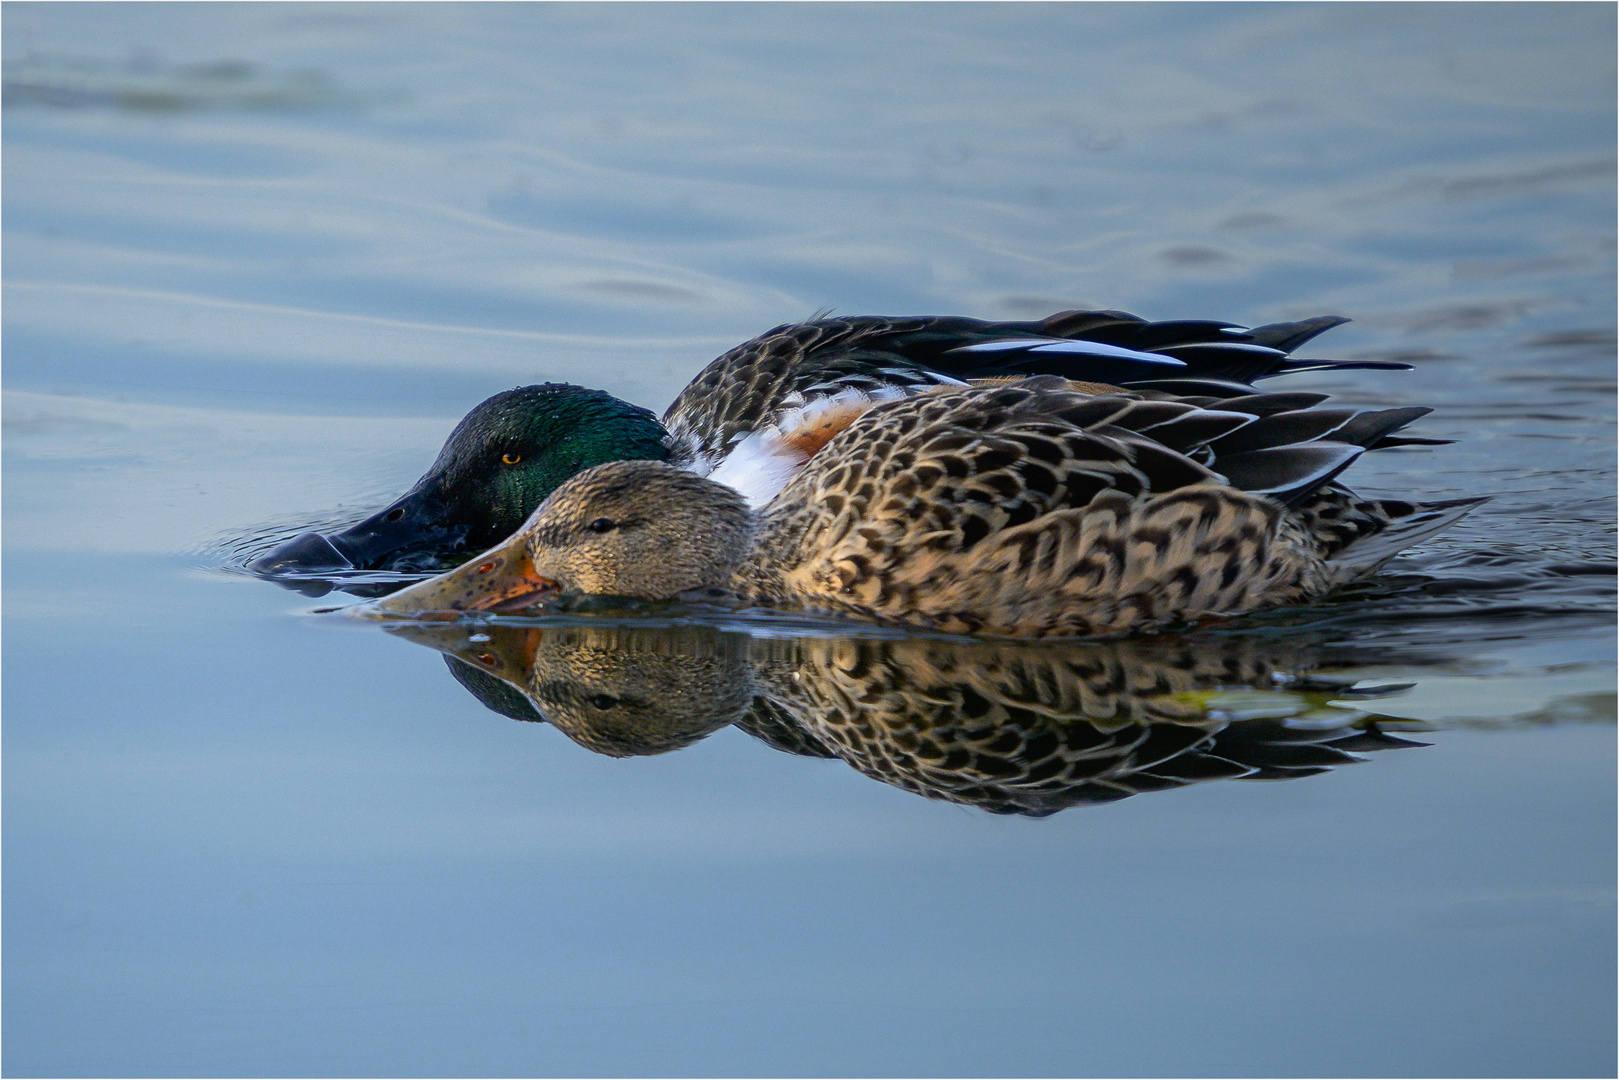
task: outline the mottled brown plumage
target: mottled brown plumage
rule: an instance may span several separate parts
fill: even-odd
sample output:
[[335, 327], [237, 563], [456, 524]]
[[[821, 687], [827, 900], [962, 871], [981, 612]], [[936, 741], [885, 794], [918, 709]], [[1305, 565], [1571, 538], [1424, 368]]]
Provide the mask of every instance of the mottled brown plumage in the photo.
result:
[[[1216, 474], [1131, 427], [1168, 427], [1207, 412], [1191, 405], [1076, 393], [1054, 379], [1034, 379], [991, 388], [944, 391], [876, 408], [836, 439], [788, 486], [766, 512], [756, 553], [738, 575], [747, 595], [772, 603], [796, 603], [948, 631], [1034, 636], [1110, 633], [1293, 602], [1325, 592], [1332, 582], [1321, 558], [1274, 500], [1234, 490]], [[1231, 428], [1246, 421], [1242, 414], [1230, 413]]]
[[[1221, 450], [1257, 422], [1237, 405], [1081, 393], [1051, 377], [984, 388], [943, 391], [875, 408], [832, 443], [786, 488], [766, 513], [757, 554], [741, 569], [749, 594], [943, 630], [1027, 636], [1080, 635], [1142, 629], [1314, 599], [1344, 579], [1329, 561], [1352, 541], [1388, 527], [1394, 519], [1382, 505], [1324, 486], [1356, 453], [1346, 444], [1273, 447], [1261, 436]], [[1228, 482], [1229, 458], [1277, 457], [1260, 493]]]

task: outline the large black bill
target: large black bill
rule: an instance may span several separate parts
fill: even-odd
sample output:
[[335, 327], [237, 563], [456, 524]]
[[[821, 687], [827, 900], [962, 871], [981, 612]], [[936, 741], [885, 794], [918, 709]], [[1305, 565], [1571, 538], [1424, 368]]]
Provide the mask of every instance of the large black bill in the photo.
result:
[[436, 571], [452, 567], [468, 554], [468, 525], [452, 523], [446, 505], [435, 495], [412, 491], [387, 508], [340, 533], [328, 535], [312, 532], [295, 537], [248, 565], [249, 571], [268, 577], [297, 576], [356, 570], [379, 570], [403, 572]]
[[279, 576], [289, 574], [354, 569], [354, 564], [340, 552], [328, 537], [315, 532], [307, 532], [280, 545], [267, 554], [249, 564], [248, 569], [254, 573], [266, 576]]

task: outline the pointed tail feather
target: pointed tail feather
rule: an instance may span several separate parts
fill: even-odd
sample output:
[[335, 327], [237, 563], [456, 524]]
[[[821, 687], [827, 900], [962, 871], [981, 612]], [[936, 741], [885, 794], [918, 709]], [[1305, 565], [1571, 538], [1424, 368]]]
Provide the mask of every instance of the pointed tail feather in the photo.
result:
[[1269, 324], [1247, 330], [1245, 335], [1257, 343], [1289, 353], [1325, 331], [1349, 322], [1349, 318], [1338, 316], [1326, 316], [1293, 322]]
[[1376, 533], [1354, 541], [1329, 557], [1328, 562], [1341, 581], [1350, 581], [1372, 573], [1397, 554], [1451, 525], [1482, 503], [1488, 501], [1488, 497], [1475, 497], [1424, 504], [1414, 504], [1411, 512], [1398, 517], [1386, 528]]

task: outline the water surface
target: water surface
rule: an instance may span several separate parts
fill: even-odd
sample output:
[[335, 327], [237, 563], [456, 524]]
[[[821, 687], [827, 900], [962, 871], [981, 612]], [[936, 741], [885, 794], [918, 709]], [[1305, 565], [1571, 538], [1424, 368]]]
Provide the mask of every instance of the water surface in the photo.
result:
[[[19, 1075], [690, 1074], [1606, 1075], [1614, 1068], [1614, 23], [1608, 6], [690, 6], [9, 5], [4, 15], [5, 1070]], [[1301, 375], [1286, 384], [1363, 404], [1435, 406], [1417, 433], [1458, 443], [1367, 455], [1349, 476], [1363, 494], [1493, 501], [1345, 597], [1204, 634], [1023, 653], [802, 625], [705, 618], [570, 624], [538, 643], [421, 640], [308, 614], [320, 602], [232, 572], [248, 555], [305, 528], [354, 520], [415, 480], [459, 416], [492, 392], [549, 378], [597, 386], [660, 411], [701, 364], [742, 339], [817, 310], [1028, 318], [1082, 305], [1251, 323], [1332, 313], [1355, 319], [1311, 347], [1326, 356], [1405, 359], [1416, 371]], [[848, 670], [883, 670], [897, 714], [939, 725], [1018, 672], [1091, 672], [1088, 691], [1031, 710], [1075, 738], [1181, 740], [1154, 765], [1018, 806], [951, 797], [951, 772], [878, 755], [837, 707]], [[563, 721], [601, 695], [628, 698], [690, 701], [648, 747], [526, 717], [537, 701]], [[511, 644], [530, 698], [445, 663]], [[776, 727], [748, 717], [762, 679], [801, 672]], [[657, 682], [666, 658], [699, 685]], [[1018, 698], [1025, 748], [1044, 736]]]

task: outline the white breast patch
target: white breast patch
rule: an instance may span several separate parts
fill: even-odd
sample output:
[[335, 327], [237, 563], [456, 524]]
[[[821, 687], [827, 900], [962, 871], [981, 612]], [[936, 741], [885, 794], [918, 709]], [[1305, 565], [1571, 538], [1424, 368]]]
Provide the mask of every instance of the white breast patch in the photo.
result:
[[744, 436], [707, 476], [740, 492], [754, 509], [761, 509], [774, 499], [819, 447], [859, 415], [877, 403], [909, 396], [917, 391], [901, 387], [886, 387], [872, 392], [850, 389], [813, 399], [801, 406], [781, 412], [774, 423]]

